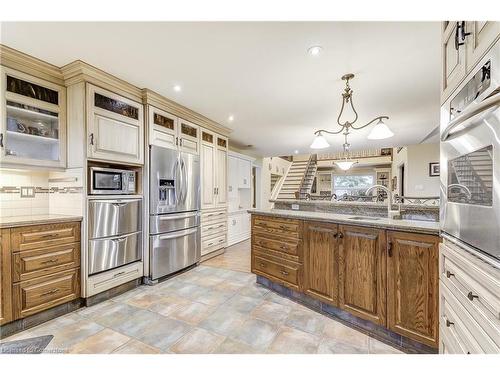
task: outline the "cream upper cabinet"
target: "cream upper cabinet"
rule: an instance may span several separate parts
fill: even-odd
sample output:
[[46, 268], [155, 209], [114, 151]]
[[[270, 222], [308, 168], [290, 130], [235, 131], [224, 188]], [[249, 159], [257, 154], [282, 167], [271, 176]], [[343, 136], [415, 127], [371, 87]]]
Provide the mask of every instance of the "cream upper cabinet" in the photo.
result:
[[202, 129], [200, 152], [201, 178], [201, 205], [202, 209], [214, 208], [216, 205], [216, 144], [215, 146], [216, 139], [216, 135], [213, 133]]
[[0, 132], [0, 165], [18, 165], [66, 168], [66, 88], [10, 68], [1, 67], [1, 92], [0, 115], [1, 119]]
[[466, 49], [467, 69], [472, 69], [484, 54], [500, 35], [500, 22], [486, 21], [468, 21], [463, 23], [464, 29], [462, 34], [466, 41]]
[[178, 138], [177, 139], [178, 123], [178, 118], [168, 113], [153, 106], [149, 105], [148, 108], [149, 140], [149, 144], [167, 148], [177, 148]]
[[217, 136], [216, 159], [216, 207], [226, 207], [228, 202], [228, 196], [227, 189], [228, 184], [227, 177], [228, 155], [227, 142], [227, 138], [223, 137]]
[[179, 139], [179, 149], [182, 151], [198, 154], [199, 152], [199, 135], [200, 127], [188, 121], [181, 119], [179, 119], [178, 135]]
[[197, 125], [177, 117], [169, 113], [159, 109], [153, 106], [149, 105], [148, 110], [149, 138], [149, 144], [174, 149], [195, 154], [199, 154], [200, 150], [200, 142], [199, 137], [200, 127]]
[[134, 101], [95, 86], [87, 84], [87, 104], [88, 108], [87, 121], [87, 128], [88, 144], [87, 149], [89, 158], [109, 161], [126, 163], [143, 164], [144, 160], [143, 144], [144, 140], [143, 113], [143, 105]]
[[239, 183], [239, 188], [250, 188], [251, 186], [251, 171], [252, 165], [250, 161], [242, 159], [238, 159], [238, 163]]
[[466, 73], [465, 54], [465, 48], [463, 45], [459, 45], [459, 23], [450, 21], [443, 24], [442, 55], [442, 99], [447, 98], [464, 77]]
[[218, 135], [205, 129], [201, 129], [201, 149], [200, 153], [201, 165], [201, 183], [202, 209], [217, 208], [225, 208], [227, 205], [228, 191], [227, 169], [228, 161], [228, 142], [227, 138]]
[[463, 80], [475, 67], [478, 62], [500, 37], [500, 22], [486, 21], [448, 21], [443, 23], [442, 32], [442, 83], [441, 102], [444, 103], [447, 99]]

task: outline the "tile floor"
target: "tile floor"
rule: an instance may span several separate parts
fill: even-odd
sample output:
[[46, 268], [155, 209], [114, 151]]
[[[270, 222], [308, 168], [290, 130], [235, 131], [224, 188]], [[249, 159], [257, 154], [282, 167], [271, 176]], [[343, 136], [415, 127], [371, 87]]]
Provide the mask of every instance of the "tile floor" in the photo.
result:
[[276, 294], [255, 283], [255, 275], [248, 272], [249, 260], [246, 266], [247, 272], [231, 269], [231, 264], [237, 264], [243, 252], [249, 253], [250, 245], [247, 241], [227, 249], [221, 260], [214, 259], [176, 277], [154, 286], [142, 286], [100, 304], [71, 313], [10, 337], [6, 341], [50, 334], [55, 336], [46, 349], [47, 353], [119, 353], [126, 354], [181, 353], [345, 353], [400, 353], [396, 349]]

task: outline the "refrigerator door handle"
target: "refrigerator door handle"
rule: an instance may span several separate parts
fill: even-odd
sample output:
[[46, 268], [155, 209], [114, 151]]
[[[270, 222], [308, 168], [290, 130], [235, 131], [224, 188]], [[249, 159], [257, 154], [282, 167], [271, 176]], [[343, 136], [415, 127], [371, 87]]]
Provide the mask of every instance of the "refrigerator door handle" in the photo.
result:
[[187, 179], [187, 175], [186, 168], [184, 160], [181, 155], [181, 172], [183, 175], [182, 197], [182, 203], [185, 203], [187, 196], [187, 185], [186, 187]]
[[176, 204], [177, 205], [179, 204], [179, 200], [180, 196], [179, 192], [181, 185], [180, 175], [179, 174], [179, 179], [177, 178], [180, 164], [179, 163], [179, 159], [176, 159], [173, 170], [174, 182], [174, 192]]

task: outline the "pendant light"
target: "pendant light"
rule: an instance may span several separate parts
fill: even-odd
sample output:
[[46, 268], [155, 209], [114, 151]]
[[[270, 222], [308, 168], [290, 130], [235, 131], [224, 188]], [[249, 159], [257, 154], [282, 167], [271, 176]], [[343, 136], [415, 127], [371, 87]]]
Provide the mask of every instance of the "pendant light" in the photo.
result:
[[[322, 129], [315, 131], [315, 138], [310, 147], [314, 149], [320, 149], [330, 147], [323, 134], [323, 133], [332, 134], [349, 134], [351, 128], [355, 130], [363, 129], [378, 120], [378, 122], [369, 134], [368, 139], [385, 139], [393, 136], [394, 134], [382, 120], [390, 118], [387, 116], [378, 116], [364, 125], [357, 127], [353, 125], [358, 119], [358, 115], [353, 103], [353, 91], [350, 87], [349, 80], [354, 78], [354, 74], [349, 73], [341, 77], [346, 82], [346, 86], [342, 95], [342, 105], [337, 121], [341, 128], [337, 131], [330, 131]], [[349, 105], [354, 113], [354, 120], [342, 122], [340, 120], [346, 105]]]
[[349, 151], [350, 145], [347, 140], [348, 133], [344, 133], [345, 141], [343, 145], [344, 153], [344, 159], [339, 161], [335, 161], [335, 163], [338, 167], [344, 171], [346, 171], [350, 169], [353, 165], [359, 163], [356, 161], [349, 160]]

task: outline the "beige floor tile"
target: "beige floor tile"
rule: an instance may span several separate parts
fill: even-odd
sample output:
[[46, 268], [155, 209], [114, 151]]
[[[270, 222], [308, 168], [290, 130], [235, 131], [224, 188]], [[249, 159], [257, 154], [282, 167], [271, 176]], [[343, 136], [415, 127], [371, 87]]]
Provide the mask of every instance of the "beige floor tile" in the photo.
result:
[[282, 323], [286, 320], [291, 310], [291, 307], [269, 301], [264, 301], [251, 312], [251, 316], [262, 320], [277, 324]]
[[315, 312], [311, 310], [302, 309], [298, 308], [294, 308], [289, 314], [285, 323], [287, 326], [299, 329], [305, 332], [317, 335], [321, 335], [325, 324], [326, 318], [320, 314]]
[[181, 354], [206, 354], [211, 352], [217, 348], [223, 341], [224, 337], [200, 328], [196, 328], [185, 335], [177, 342], [169, 348], [169, 352]]
[[172, 294], [170, 296], [162, 298], [162, 300], [150, 306], [149, 310], [160, 314], [162, 315], [167, 316], [177, 310], [183, 308], [193, 302], [189, 300]]
[[137, 340], [132, 339], [111, 353], [114, 354], [159, 354], [160, 350], [156, 348], [150, 346]]
[[216, 354], [256, 354], [261, 352], [254, 348], [249, 345], [233, 340], [229, 338], [227, 338], [211, 353]]
[[364, 349], [368, 347], [369, 337], [366, 335], [337, 321], [330, 319], [326, 319], [323, 331], [323, 334], [326, 338], [333, 339], [339, 342], [343, 342], [347, 344], [361, 347]]
[[368, 347], [362, 347], [351, 344], [346, 343], [342, 341], [338, 341], [333, 339], [324, 338], [321, 342], [318, 348], [318, 353], [321, 354], [368, 354]]
[[262, 351], [266, 350], [277, 335], [278, 330], [277, 326], [258, 319], [249, 319], [243, 323], [243, 325], [230, 334], [229, 337], [234, 340], [244, 343]]
[[399, 350], [380, 341], [370, 337], [369, 340], [369, 353], [372, 354], [405, 354]]
[[124, 302], [128, 304], [139, 308], [143, 308], [147, 309], [152, 305], [157, 303], [161, 303], [166, 297], [153, 293], [153, 291], [147, 291], [149, 292], [144, 292], [140, 294], [135, 295], [129, 299], [124, 301]]
[[272, 353], [293, 354], [314, 354], [317, 350], [321, 339], [317, 336], [310, 334], [294, 328], [286, 327], [282, 327], [279, 332], [278, 335], [269, 347], [268, 352]]
[[193, 325], [197, 324], [208, 317], [215, 309], [215, 307], [196, 302], [192, 302], [189, 304], [187, 304], [181, 308], [175, 310], [168, 316], [176, 319], [181, 320]]
[[110, 353], [124, 344], [130, 340], [131, 338], [114, 331], [106, 328], [80, 342], [72, 347], [69, 352], [73, 354], [103, 354]]

